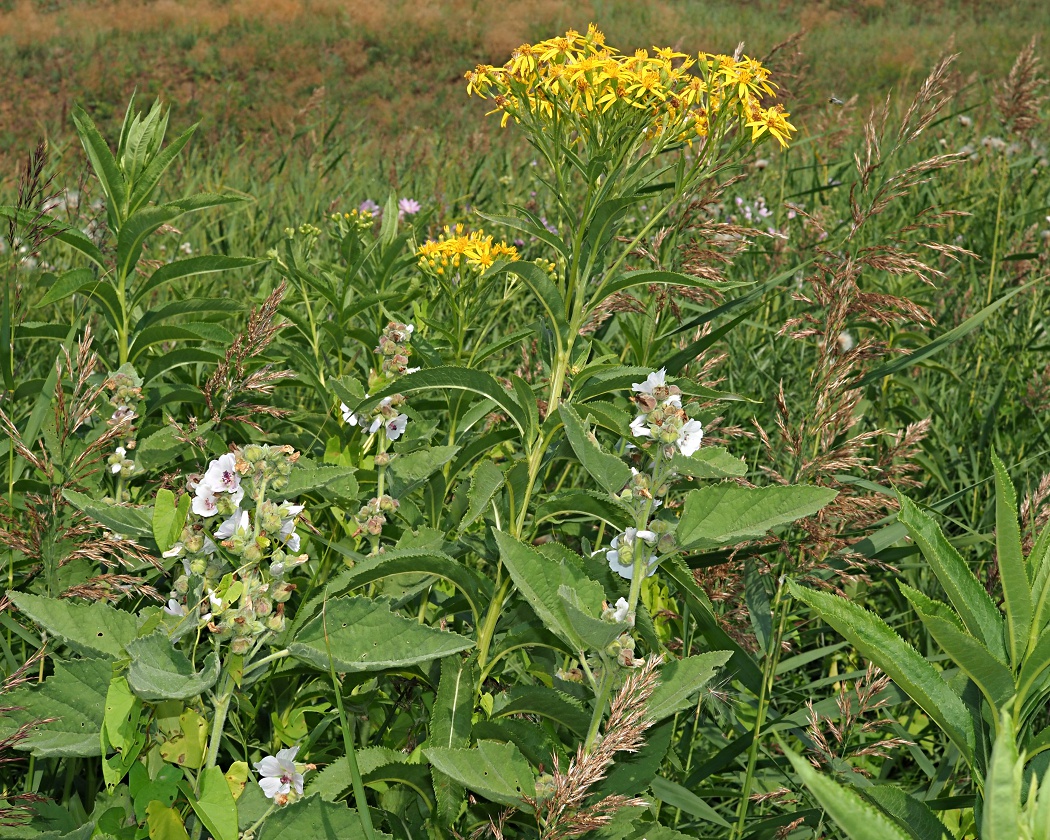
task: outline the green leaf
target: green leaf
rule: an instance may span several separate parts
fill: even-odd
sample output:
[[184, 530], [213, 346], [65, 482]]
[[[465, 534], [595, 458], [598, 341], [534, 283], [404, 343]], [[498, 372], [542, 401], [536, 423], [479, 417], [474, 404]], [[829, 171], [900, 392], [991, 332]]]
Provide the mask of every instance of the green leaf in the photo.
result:
[[[569, 327], [566, 317], [566, 307], [563, 297], [545, 270], [534, 263], [526, 261], [514, 261], [502, 267], [502, 271], [515, 274], [526, 284], [546, 311], [548, 322], [556, 327], [556, 333], [559, 346], [563, 346], [569, 331]], [[485, 274], [492, 274], [491, 270]]]
[[[291, 840], [295, 838], [314, 840], [367, 840], [359, 813], [341, 804], [327, 802], [319, 796], [313, 795], [279, 809], [267, 818], [256, 834], [257, 840]], [[385, 838], [390, 836], [376, 831], [375, 838]]]
[[[474, 707], [474, 679], [473, 660], [453, 655], [442, 660], [439, 683], [431, 713], [429, 743], [436, 747], [448, 749], [465, 748], [469, 743]], [[451, 825], [458, 817], [463, 797], [462, 787], [457, 784], [448, 776], [437, 770], [432, 770], [432, 778], [436, 799], [438, 821], [445, 826]]]
[[89, 605], [82, 605], [66, 599], [55, 599], [26, 593], [10, 592], [11, 600], [19, 610], [37, 624], [81, 654], [90, 656], [100, 654], [115, 659], [124, 656], [124, 646], [136, 637], [138, 623], [134, 615], [117, 609], [104, 602], [96, 602]]
[[811, 607], [820, 617], [854, 645], [860, 654], [876, 664], [942, 728], [967, 760], [972, 762], [976, 743], [973, 720], [959, 696], [953, 692], [936, 669], [879, 617], [846, 599], [825, 593], [803, 588], [789, 581], [792, 594], [799, 600]]
[[180, 649], [174, 647], [166, 633], [158, 631], [152, 634], [128, 643], [126, 649], [131, 661], [127, 675], [128, 682], [134, 692], [143, 699], [152, 701], [165, 700], [183, 700], [197, 697], [216, 683], [220, 669], [218, 657], [214, 652], [207, 654], [202, 671], [196, 672], [192, 663]]
[[134, 508], [121, 505], [97, 502], [87, 495], [71, 490], [63, 490], [63, 497], [81, 511], [116, 533], [137, 538], [152, 538], [151, 508]]
[[384, 604], [361, 597], [348, 596], [328, 601], [324, 610], [301, 629], [288, 649], [294, 657], [324, 671], [329, 669], [329, 661], [326, 644], [326, 628], [335, 670], [341, 673], [355, 673], [407, 667], [447, 656], [471, 648], [474, 643], [463, 636], [430, 628], [391, 612]]
[[729, 651], [713, 651], [670, 661], [661, 668], [659, 682], [647, 705], [647, 716], [657, 722], [681, 710], [693, 705], [693, 699], [702, 687], [713, 677], [717, 670], [725, 665], [733, 654]]
[[[567, 642], [575, 653], [585, 651], [589, 647], [568, 615], [567, 602], [559, 594], [562, 587], [582, 594], [593, 602], [596, 596], [599, 603], [603, 599], [600, 585], [586, 577], [583, 572], [563, 561], [557, 564], [505, 532], [496, 531], [495, 535], [503, 562], [517, 587], [546, 627]], [[598, 610], [592, 602], [591, 607], [597, 616]]]
[[651, 788], [654, 796], [666, 805], [679, 809], [701, 820], [727, 828], [731, 827], [729, 822], [710, 806], [694, 793], [674, 782], [658, 775], [651, 781]]
[[517, 401], [515, 396], [504, 388], [494, 377], [481, 371], [457, 367], [445, 366], [421, 370], [399, 378], [395, 383], [366, 399], [347, 404], [352, 411], [369, 410], [379, 403], [384, 397], [399, 393], [407, 395], [417, 391], [433, 392], [447, 389], [473, 392], [490, 399], [511, 418], [520, 432], [524, 434], [529, 425], [527, 412]]
[[120, 210], [126, 204], [126, 189], [123, 177], [118, 168], [117, 163], [108, 145], [85, 110], [79, 105], [74, 105], [71, 116], [94, 173], [101, 185], [106, 199], [106, 207], [112, 230], [119, 230], [122, 220]]
[[391, 494], [396, 497], [406, 496], [418, 483], [426, 479], [451, 460], [459, 450], [459, 446], [445, 446], [430, 447], [404, 454], [396, 454], [392, 459], [388, 468], [387, 476]]
[[984, 787], [984, 805], [981, 817], [981, 840], [1017, 840], [1022, 822], [1021, 803], [1024, 764], [1018, 753], [1015, 727], [1009, 715], [1004, 713], [1001, 718], [1001, 727], [995, 741]]
[[851, 840], [914, 840], [891, 819], [863, 799], [855, 792], [816, 770], [803, 758], [781, 743], [785, 754], [799, 776], [828, 814], [844, 831]]
[[602, 450], [589, 431], [572, 405], [568, 403], [562, 403], [558, 408], [570, 446], [585, 469], [608, 494], [617, 494], [630, 480], [632, 475], [629, 466], [618, 457]]
[[183, 494], [176, 506], [174, 493], [167, 489], [163, 488], [158, 490], [155, 499], [152, 522], [153, 535], [159, 549], [163, 552], [170, 550], [179, 540], [187, 518], [191, 503], [190, 494]]
[[[1016, 692], [1012, 673], [1008, 667], [994, 657], [986, 647], [958, 626], [958, 622], [947, 619], [932, 611], [927, 611], [921, 601], [910, 598], [923, 623], [934, 639], [963, 672], [973, 680], [997, 714]], [[910, 588], [902, 586], [901, 591], [908, 597]]]
[[289, 500], [297, 498], [300, 494], [321, 490], [325, 490], [343, 499], [356, 499], [358, 495], [358, 486], [353, 468], [341, 466], [318, 466], [308, 462], [296, 465], [288, 477], [288, 482], [280, 492], [281, 497]]
[[[306, 789], [307, 796], [316, 794], [328, 801], [337, 802], [343, 799], [352, 788], [352, 780], [349, 764], [345, 756], [329, 764], [310, 780]], [[398, 751], [383, 747], [369, 747], [355, 752], [359, 769], [363, 778], [384, 765], [404, 761], [406, 756]]]
[[[165, 148], [157, 152], [153, 158], [143, 170], [137, 174], [129, 201], [129, 208], [132, 213], [149, 200], [162, 175], [171, 165], [196, 131], [199, 123], [195, 123]], [[165, 113], [164, 121], [166, 126], [167, 113]]]
[[497, 697], [492, 715], [493, 718], [501, 718], [513, 715], [532, 715], [542, 717], [564, 726], [581, 738], [586, 734], [590, 720], [590, 715], [576, 699], [562, 692], [543, 686], [524, 686], [514, 687]]
[[79, 268], [65, 272], [59, 276], [33, 308], [40, 308], [52, 304], [81, 291], [106, 282], [107, 281], [96, 276], [94, 271], [88, 268]]
[[731, 283], [719, 283], [699, 277], [672, 271], [660, 270], [638, 270], [625, 272], [601, 287], [592, 300], [591, 307], [606, 297], [634, 286], [655, 284], [674, 285], [687, 287], [725, 290], [750, 284], [737, 282]]
[[1004, 642], [1002, 616], [986, 590], [928, 513], [922, 511], [905, 496], [898, 494], [900, 505], [898, 521], [905, 525], [909, 534], [933, 570], [966, 628], [971, 635], [984, 643], [996, 658], [1005, 663], [1007, 658]]
[[1004, 597], [1007, 636], [1010, 653], [1010, 661], [1016, 668], [1021, 662], [1027, 648], [1033, 613], [1032, 595], [1022, 548], [1020, 529], [1017, 516], [1017, 501], [1014, 486], [1004, 465], [994, 451], [991, 456], [995, 472], [996, 494], [996, 553]]
[[173, 808], [164, 805], [158, 801], [152, 801], [146, 806], [147, 820], [150, 840], [190, 840], [178, 811]]
[[474, 749], [431, 747], [424, 750], [424, 754], [431, 765], [463, 786], [495, 802], [515, 807], [527, 813], [532, 813], [532, 808], [522, 800], [524, 796], [535, 797], [536, 793], [534, 773], [526, 760], [514, 744], [481, 740]]
[[237, 807], [228, 783], [220, 767], [210, 767], [203, 770], [198, 779], [198, 797], [188, 796], [189, 801], [195, 812], [215, 840], [238, 840]]
[[474, 522], [486, 512], [492, 499], [504, 484], [504, 473], [492, 460], [485, 459], [480, 462], [471, 477], [468, 492], [468, 508], [458, 527], [461, 534]]
[[621, 531], [633, 524], [634, 516], [628, 507], [618, 500], [596, 491], [586, 491], [574, 490], [549, 496], [536, 509], [536, 524], [551, 519], [560, 519], [567, 517], [583, 516], [604, 521]]
[[677, 474], [702, 479], [718, 479], [743, 476], [748, 471], [744, 459], [731, 456], [723, 447], [713, 446], [702, 446], [690, 458], [677, 453], [670, 461]]
[[951, 834], [926, 803], [910, 795], [893, 784], [885, 783], [872, 785], [856, 791], [862, 796], [880, 809], [896, 822], [899, 827], [908, 832], [917, 840], [941, 840], [945, 837], [952, 838]]
[[831, 502], [838, 495], [835, 491], [820, 487], [806, 486], [778, 486], [751, 488], [728, 484], [720, 484], [690, 491], [687, 495], [677, 531], [677, 538], [680, 545], [687, 549], [704, 549], [730, 545], [764, 536], [770, 529], [813, 514]]
[[54, 673], [40, 685], [24, 685], [4, 695], [4, 705], [17, 707], [0, 719], [6, 737], [23, 724], [54, 718], [54, 720], [33, 727], [28, 737], [16, 745], [17, 749], [26, 750], [39, 757], [92, 757], [101, 755], [101, 734], [105, 711], [105, 702], [112, 676], [112, 662], [107, 659], [82, 659], [66, 661], [55, 660]]

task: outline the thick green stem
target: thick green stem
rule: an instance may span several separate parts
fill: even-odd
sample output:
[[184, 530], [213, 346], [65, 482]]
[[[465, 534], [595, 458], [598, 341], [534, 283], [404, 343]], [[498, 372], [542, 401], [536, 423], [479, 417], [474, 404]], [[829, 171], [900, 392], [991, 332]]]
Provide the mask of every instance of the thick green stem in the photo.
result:
[[[615, 672], [610, 662], [603, 655], [602, 660], [602, 676], [595, 700], [595, 705], [585, 741], [585, 750], [589, 753], [595, 744], [598, 736], [601, 723], [604, 717], [605, 708], [612, 690]], [[579, 658], [583, 661], [583, 653]]]
[[508, 575], [496, 591], [490, 604], [478, 637], [478, 662], [479, 670], [483, 671], [488, 659], [490, 646], [502, 608], [512, 582]]
[[222, 736], [233, 692], [233, 678], [229, 670], [229, 660], [224, 666], [219, 688], [215, 697], [214, 714], [211, 733], [209, 739], [208, 752], [205, 767], [209, 768], [217, 765]]

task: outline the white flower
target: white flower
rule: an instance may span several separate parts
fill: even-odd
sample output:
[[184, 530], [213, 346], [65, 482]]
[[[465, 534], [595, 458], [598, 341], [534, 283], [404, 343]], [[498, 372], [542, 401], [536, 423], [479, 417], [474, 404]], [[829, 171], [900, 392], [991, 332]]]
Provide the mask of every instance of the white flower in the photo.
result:
[[256, 770], [260, 774], [259, 784], [266, 797], [272, 799], [279, 794], [286, 796], [294, 789], [297, 794], [302, 794], [304, 787], [304, 779], [302, 774], [297, 771], [294, 761], [298, 746], [278, 751], [277, 755], [265, 757], [254, 765]]
[[387, 436], [390, 440], [396, 440], [404, 433], [409, 418], [403, 414], [399, 414], [385, 423], [385, 428]]
[[422, 368], [417, 366], [417, 367], [406, 368], [404, 372], [405, 375], [411, 374], [419, 371]]
[[[173, 545], [169, 550], [162, 552], [162, 558], [173, 558], [179, 556], [185, 548], [183, 544], [180, 542]], [[189, 574], [188, 570], [186, 574]]]
[[701, 444], [703, 436], [702, 424], [696, 420], [689, 420], [682, 427], [679, 433], [677, 443], [682, 455], [686, 457], [692, 456], [699, 448]]
[[218, 510], [217, 503], [215, 495], [208, 486], [202, 483], [197, 486], [191, 507], [194, 513], [204, 517], [209, 518], [217, 514]]
[[301, 542], [300, 537], [295, 530], [296, 518], [304, 509], [305, 505], [294, 505], [286, 503], [282, 507], [282, 522], [280, 531], [280, 535], [285, 541], [286, 545], [291, 552], [298, 552], [300, 547]]
[[354, 426], [358, 424], [358, 419], [355, 413], [352, 412], [346, 404], [341, 402], [340, 404], [340, 408], [344, 422], [351, 426]]
[[648, 425], [647, 419], [645, 415], [640, 415], [635, 418], [630, 425], [630, 429], [635, 437], [651, 437], [651, 432]]
[[216, 531], [214, 535], [216, 539], [223, 540], [230, 538], [240, 530], [248, 531], [250, 528], [250, 520], [248, 511], [237, 508], [229, 518], [222, 523]]
[[[236, 495], [239, 489], [242, 497], [244, 491], [240, 489], [241, 476], [236, 470], [236, 458], [233, 453], [226, 453], [210, 463], [201, 483], [209, 486], [213, 493], [224, 492]], [[235, 505], [240, 499], [236, 498]]]
[[656, 387], [666, 387], [666, 369], [664, 368], [649, 374], [645, 382], [632, 384], [632, 390], [638, 393], [642, 393], [652, 395]]
[[626, 622], [629, 614], [629, 605], [626, 599], [621, 596], [617, 601], [614, 608], [612, 616], [617, 623], [622, 623]]
[[[640, 530], [632, 527], [627, 529], [624, 533], [614, 537], [607, 552], [607, 559], [611, 570], [628, 580], [633, 579], [634, 567], [634, 561], [625, 563], [621, 562], [621, 545], [626, 545], [634, 548], [637, 539], [645, 543], [655, 543], [658, 538], [654, 532], [647, 530]], [[647, 562], [648, 569], [647, 576], [652, 576], [655, 572], [657, 559], [656, 555], [650, 555]]]
[[111, 469], [111, 473], [115, 474], [119, 474], [122, 468], [120, 462], [116, 463], [113, 463], [110, 468]]
[[213, 610], [219, 610], [222, 606], [222, 599], [213, 589], [209, 588], [207, 590], [207, 596], [211, 605]]
[[186, 615], [186, 612], [184, 608], [179, 602], [174, 599], [170, 599], [165, 607], [163, 608], [164, 612], [170, 615], [178, 617], [182, 617]]

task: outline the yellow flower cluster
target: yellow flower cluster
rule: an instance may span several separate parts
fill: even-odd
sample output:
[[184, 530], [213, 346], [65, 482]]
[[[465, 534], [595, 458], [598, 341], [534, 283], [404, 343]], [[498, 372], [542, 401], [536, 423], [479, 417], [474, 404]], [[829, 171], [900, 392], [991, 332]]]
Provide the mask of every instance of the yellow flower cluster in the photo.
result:
[[435, 240], [429, 240], [419, 247], [417, 251], [420, 267], [440, 276], [449, 276], [462, 267], [481, 273], [490, 267], [499, 259], [517, 260], [519, 257], [516, 248], [503, 242], [495, 243], [492, 236], [486, 236], [482, 230], [466, 233], [462, 223], [451, 227], [445, 225], [444, 232]]
[[511, 119], [550, 123], [565, 113], [584, 120], [614, 118], [635, 112], [645, 115], [646, 132], [651, 136], [669, 133], [682, 139], [707, 136], [712, 119], [726, 108], [750, 130], [754, 142], [767, 132], [785, 146], [794, 129], [780, 104], [764, 109], [760, 100], [775, 93], [767, 68], [752, 58], [701, 53], [695, 58], [668, 48], [655, 49], [654, 56], [642, 49], [628, 56], [605, 44], [603, 35], [592, 24], [584, 36], [572, 29], [563, 36], [519, 47], [504, 66], [480, 65], [466, 74], [468, 92], [491, 100], [496, 107], [490, 113], [502, 112], [502, 126]]

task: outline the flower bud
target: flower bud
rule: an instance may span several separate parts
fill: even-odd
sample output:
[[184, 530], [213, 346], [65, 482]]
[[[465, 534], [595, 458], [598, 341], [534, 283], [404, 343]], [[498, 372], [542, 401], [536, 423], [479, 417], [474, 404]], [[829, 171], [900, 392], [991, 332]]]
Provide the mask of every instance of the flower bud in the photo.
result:
[[283, 614], [279, 613], [274, 613], [268, 617], [266, 624], [266, 628], [274, 632], [280, 632], [284, 630], [285, 623]]
[[247, 653], [251, 646], [251, 639], [246, 637], [237, 637], [232, 640], [230, 646], [231, 652], [235, 655], [243, 655]]

